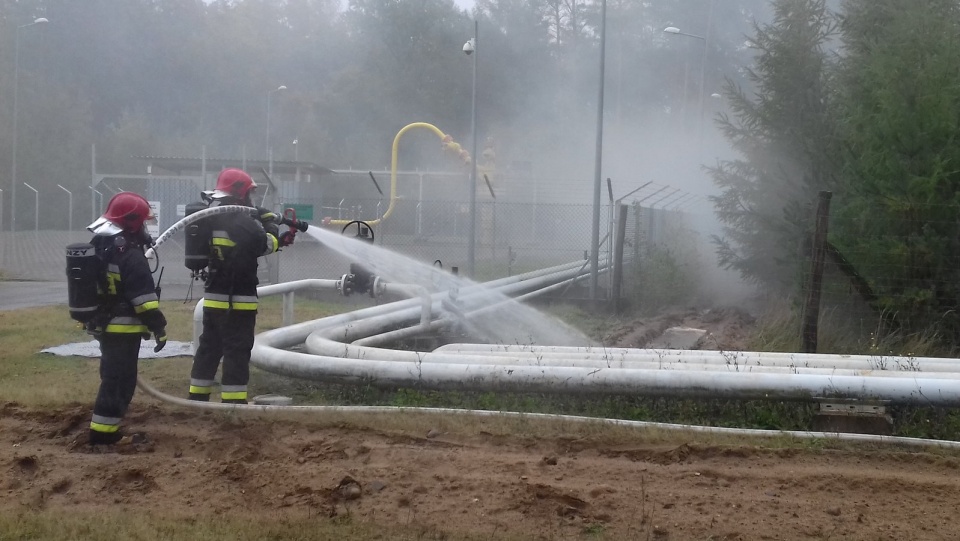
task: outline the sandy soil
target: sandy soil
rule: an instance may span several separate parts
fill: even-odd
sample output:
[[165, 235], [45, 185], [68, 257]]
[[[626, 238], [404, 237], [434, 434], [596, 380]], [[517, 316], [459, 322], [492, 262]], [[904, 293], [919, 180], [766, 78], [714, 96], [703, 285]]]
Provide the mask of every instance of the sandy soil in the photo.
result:
[[[449, 533], [469, 533], [491, 538], [513, 535], [534, 539], [694, 539], [698, 540], [809, 539], [919, 540], [956, 539], [956, 510], [960, 505], [960, 461], [955, 456], [881, 448], [826, 450], [813, 445], [795, 449], [774, 448], [763, 442], [719, 442], [692, 435], [622, 438], [506, 436], [478, 428], [410, 431], [365, 428], [353, 423], [336, 424], [286, 419], [247, 418], [183, 411], [160, 405], [139, 392], [125, 424], [147, 431], [149, 441], [99, 453], [80, 443], [90, 416], [89, 405], [41, 412], [10, 403], [0, 406], [0, 513], [60, 509], [81, 512], [122, 509], [179, 514], [236, 513], [268, 520], [307, 515], [323, 519], [345, 514], [389, 528], [398, 523]], [[681, 323], [711, 326], [714, 343], [735, 344], [751, 321], [733, 312], [714, 320], [710, 314], [677, 314]], [[664, 322], [650, 322], [647, 329], [624, 327], [618, 342], [626, 346]]]

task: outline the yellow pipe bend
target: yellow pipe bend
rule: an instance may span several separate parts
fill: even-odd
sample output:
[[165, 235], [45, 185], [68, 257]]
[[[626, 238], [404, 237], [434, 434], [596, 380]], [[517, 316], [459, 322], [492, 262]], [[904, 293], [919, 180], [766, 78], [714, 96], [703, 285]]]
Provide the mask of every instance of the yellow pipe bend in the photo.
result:
[[[443, 141], [447, 136], [440, 129], [433, 125], [425, 122], [416, 122], [404, 126], [395, 136], [392, 146], [391, 171], [390, 197], [388, 207], [384, 213], [380, 218], [373, 220], [363, 220], [371, 226], [378, 224], [390, 216], [394, 208], [397, 197], [397, 169], [399, 141], [403, 134], [412, 129], [417, 128], [424, 128], [432, 131]], [[323, 225], [346, 225], [354, 220], [338, 219], [324, 219]]]

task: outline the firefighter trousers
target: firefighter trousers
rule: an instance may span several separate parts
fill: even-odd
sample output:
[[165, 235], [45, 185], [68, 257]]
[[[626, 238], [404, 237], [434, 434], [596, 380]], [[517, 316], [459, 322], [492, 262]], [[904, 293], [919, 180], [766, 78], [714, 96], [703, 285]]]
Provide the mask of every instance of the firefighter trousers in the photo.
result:
[[249, 378], [249, 365], [254, 339], [257, 311], [253, 310], [228, 310], [212, 308], [203, 308], [203, 327], [191, 372], [190, 398], [207, 400], [212, 390], [213, 381], [222, 357], [221, 397], [226, 401], [246, 402], [247, 396], [247, 386]]
[[94, 406], [91, 429], [97, 432], [111, 433], [118, 431], [120, 421], [125, 414], [134, 395], [136, 385], [141, 337], [140, 333], [104, 333], [98, 337], [101, 351], [100, 370], [101, 381]]

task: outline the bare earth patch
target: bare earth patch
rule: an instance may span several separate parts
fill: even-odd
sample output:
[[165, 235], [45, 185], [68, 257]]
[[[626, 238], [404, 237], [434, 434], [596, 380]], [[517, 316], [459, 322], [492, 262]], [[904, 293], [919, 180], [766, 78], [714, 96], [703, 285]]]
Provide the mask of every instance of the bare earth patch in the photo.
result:
[[651, 439], [642, 433], [614, 444], [591, 438], [496, 436], [483, 430], [426, 431], [421, 435], [376, 430], [345, 423], [332, 427], [302, 420], [233, 417], [214, 413], [195, 413], [159, 406], [138, 395], [128, 425], [147, 431], [150, 441], [103, 453], [78, 443], [90, 411], [81, 405], [53, 413], [32, 411], [8, 402], [0, 415], [0, 513], [46, 511], [97, 514], [109, 510], [183, 516], [236, 514], [268, 521], [307, 516], [326, 521], [343, 515], [382, 526], [409, 525], [452, 534], [470, 533], [485, 538], [566, 539], [598, 534], [608, 539], [942, 539], [954, 536], [955, 511], [960, 504], [960, 461], [953, 457], [888, 449], [852, 450], [786, 449], [747, 444], [699, 444], [696, 436], [675, 435]]
[[688, 327], [705, 330], [707, 333], [696, 349], [713, 350], [742, 351], [747, 349], [747, 343], [756, 321], [747, 311], [734, 307], [725, 307], [705, 310], [672, 310], [654, 317], [636, 319], [612, 329], [604, 338], [604, 344], [609, 347], [644, 348], [671, 327]]

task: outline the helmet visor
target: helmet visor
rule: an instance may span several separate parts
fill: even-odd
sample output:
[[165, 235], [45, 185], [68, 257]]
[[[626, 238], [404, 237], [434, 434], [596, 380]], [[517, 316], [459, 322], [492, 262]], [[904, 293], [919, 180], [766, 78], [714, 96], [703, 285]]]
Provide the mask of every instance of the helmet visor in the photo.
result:
[[95, 235], [112, 236], [122, 232], [122, 228], [104, 217], [100, 217], [86, 228]]

